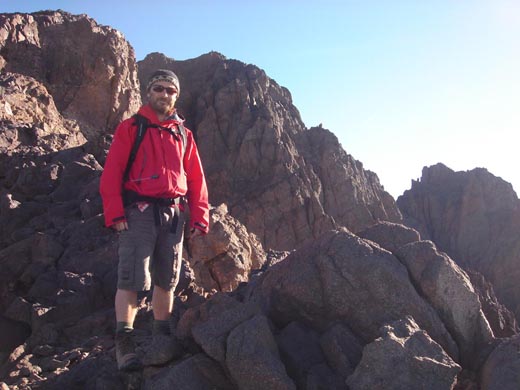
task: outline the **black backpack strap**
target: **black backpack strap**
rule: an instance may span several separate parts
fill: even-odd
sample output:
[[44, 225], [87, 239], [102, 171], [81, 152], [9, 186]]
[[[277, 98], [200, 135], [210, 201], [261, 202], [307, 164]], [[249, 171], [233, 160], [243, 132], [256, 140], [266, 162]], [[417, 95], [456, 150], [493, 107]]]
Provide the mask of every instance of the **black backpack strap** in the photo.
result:
[[123, 183], [128, 181], [130, 170], [135, 159], [137, 152], [147, 130], [149, 123], [147, 118], [136, 113], [133, 117], [135, 120], [134, 124], [137, 126], [137, 131], [135, 139], [125, 169], [123, 177]]
[[145, 117], [139, 114], [135, 114], [133, 117], [135, 121], [134, 123], [137, 127], [137, 131], [136, 135], [123, 176], [123, 184], [128, 180], [130, 171], [138, 150], [143, 140], [148, 127], [155, 127], [161, 130], [166, 130], [172, 133], [172, 135], [178, 139], [178, 135], [180, 135], [183, 146], [183, 153], [182, 157], [184, 157], [186, 151], [187, 143], [187, 137], [185, 128], [182, 123], [182, 119], [176, 113], [174, 119], [178, 120], [179, 124], [177, 125], [178, 129], [177, 134], [168, 128], [164, 128], [161, 126], [154, 124], [150, 124], [149, 120]]
[[186, 130], [182, 123], [180, 123], [178, 124], [178, 128], [181, 138], [182, 138], [183, 148], [183, 158], [186, 152], [187, 143], [187, 139]]
[[186, 130], [183, 124], [184, 119], [185, 118], [175, 111], [175, 112], [172, 117], [172, 119], [175, 119], [178, 123], [177, 127], [178, 129], [178, 134], [180, 135], [183, 145], [183, 154], [182, 156], [184, 157], [186, 151], [187, 143], [187, 137]]

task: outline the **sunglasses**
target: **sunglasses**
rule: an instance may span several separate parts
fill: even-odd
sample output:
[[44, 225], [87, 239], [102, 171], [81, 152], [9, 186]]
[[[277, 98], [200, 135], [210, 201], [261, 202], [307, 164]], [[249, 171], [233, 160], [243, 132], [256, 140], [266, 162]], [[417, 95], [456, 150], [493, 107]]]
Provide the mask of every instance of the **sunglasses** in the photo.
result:
[[175, 88], [171, 87], [165, 87], [160, 85], [156, 85], [152, 87], [152, 90], [157, 93], [161, 93], [165, 91], [166, 91], [167, 94], [171, 96], [175, 94], [177, 94], [177, 90]]

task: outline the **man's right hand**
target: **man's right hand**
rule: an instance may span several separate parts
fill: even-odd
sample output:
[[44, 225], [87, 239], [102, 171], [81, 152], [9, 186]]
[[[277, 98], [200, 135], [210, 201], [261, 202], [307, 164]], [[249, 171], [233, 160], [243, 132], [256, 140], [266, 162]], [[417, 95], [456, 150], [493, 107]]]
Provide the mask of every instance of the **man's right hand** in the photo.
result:
[[124, 230], [128, 230], [128, 225], [127, 221], [120, 221], [122, 222], [117, 222], [110, 227], [118, 232], [120, 232]]

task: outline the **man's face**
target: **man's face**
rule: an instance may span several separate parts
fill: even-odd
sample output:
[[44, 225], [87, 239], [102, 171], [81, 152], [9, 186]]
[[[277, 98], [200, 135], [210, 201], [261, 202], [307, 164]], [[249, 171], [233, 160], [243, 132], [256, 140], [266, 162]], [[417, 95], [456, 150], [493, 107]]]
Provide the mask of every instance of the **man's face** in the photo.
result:
[[147, 95], [149, 104], [152, 108], [156, 112], [161, 115], [167, 115], [172, 113], [178, 96], [178, 92], [174, 84], [167, 81], [158, 81], [152, 85]]

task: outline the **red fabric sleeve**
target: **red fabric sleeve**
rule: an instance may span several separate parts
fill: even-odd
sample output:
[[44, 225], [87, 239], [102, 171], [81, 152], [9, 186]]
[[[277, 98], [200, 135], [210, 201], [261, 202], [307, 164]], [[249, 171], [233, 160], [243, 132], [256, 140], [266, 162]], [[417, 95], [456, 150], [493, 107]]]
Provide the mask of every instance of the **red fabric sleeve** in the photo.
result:
[[209, 230], [209, 216], [208, 193], [207, 187], [202, 165], [196, 145], [191, 132], [187, 132], [187, 146], [183, 161], [184, 167], [187, 177], [188, 191], [187, 193], [188, 205], [190, 209], [190, 229], [196, 228], [207, 234]]

